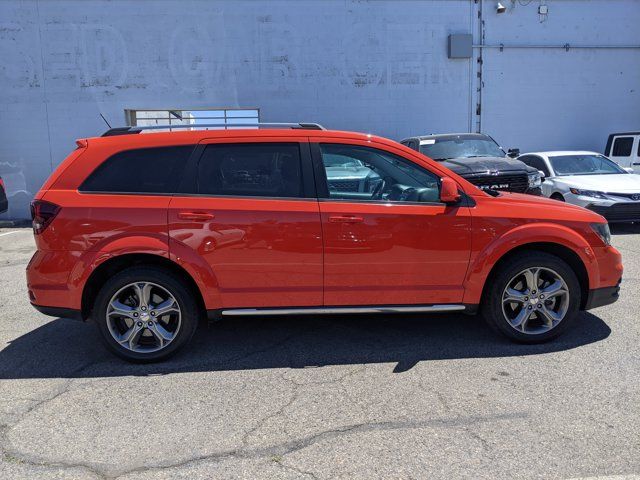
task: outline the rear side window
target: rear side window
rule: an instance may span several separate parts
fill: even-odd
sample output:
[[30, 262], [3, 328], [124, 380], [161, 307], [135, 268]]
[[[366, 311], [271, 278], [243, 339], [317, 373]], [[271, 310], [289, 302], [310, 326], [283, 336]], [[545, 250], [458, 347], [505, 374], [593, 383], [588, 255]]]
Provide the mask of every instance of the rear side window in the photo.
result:
[[622, 157], [626, 157], [631, 155], [632, 148], [633, 144], [633, 137], [620, 137], [616, 138], [613, 146], [612, 156]]
[[85, 192], [134, 193], [172, 193], [176, 192], [188, 159], [195, 146], [186, 146], [164, 147], [129, 150], [117, 153], [107, 159], [84, 181], [79, 190]]
[[246, 144], [213, 144], [206, 147], [198, 166], [198, 193], [211, 195], [232, 196], [281, 197], [303, 197], [303, 189], [300, 148], [298, 143], [250, 143]]

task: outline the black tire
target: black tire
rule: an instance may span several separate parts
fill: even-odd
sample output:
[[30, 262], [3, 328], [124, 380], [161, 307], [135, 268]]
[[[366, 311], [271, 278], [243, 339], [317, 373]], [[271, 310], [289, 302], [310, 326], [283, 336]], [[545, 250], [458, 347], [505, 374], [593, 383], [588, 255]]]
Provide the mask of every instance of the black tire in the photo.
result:
[[[147, 363], [160, 361], [166, 359], [174, 354], [190, 340], [194, 333], [201, 315], [198, 305], [191, 291], [186, 287], [181, 279], [169, 271], [160, 267], [150, 266], [135, 266], [122, 271], [107, 280], [100, 290], [96, 298], [92, 313], [92, 319], [96, 323], [107, 348], [118, 356], [128, 361], [138, 363]], [[124, 347], [111, 334], [107, 319], [107, 310], [112, 297], [123, 288], [135, 282], [150, 282], [164, 289], [174, 297], [180, 309], [180, 325], [176, 330], [174, 338], [165, 346], [159, 350], [148, 352], [137, 352]]]
[[565, 202], [565, 199], [562, 194], [558, 193], [553, 193], [550, 198], [561, 202]]
[[[576, 274], [568, 264], [556, 256], [542, 252], [527, 251], [507, 259], [491, 277], [485, 291], [481, 308], [481, 313], [491, 328], [516, 342], [529, 344], [545, 342], [558, 336], [568, 329], [576, 320], [581, 302], [581, 289]], [[539, 333], [525, 333], [515, 328], [509, 321], [503, 310], [503, 293], [513, 278], [526, 269], [538, 267], [550, 270], [558, 274], [565, 283], [569, 293], [568, 306], [564, 317], [554, 326], [549, 330]], [[537, 305], [533, 305], [534, 313]]]

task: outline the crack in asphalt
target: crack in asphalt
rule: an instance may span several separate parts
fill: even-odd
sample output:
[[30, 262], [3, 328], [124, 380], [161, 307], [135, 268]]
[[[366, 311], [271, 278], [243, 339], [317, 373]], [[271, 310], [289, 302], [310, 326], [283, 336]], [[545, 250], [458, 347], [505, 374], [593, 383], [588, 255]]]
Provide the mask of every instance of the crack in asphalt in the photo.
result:
[[348, 435], [378, 431], [389, 431], [426, 428], [444, 428], [467, 427], [480, 423], [525, 419], [529, 416], [523, 412], [512, 413], [484, 416], [458, 417], [454, 418], [432, 419], [420, 421], [398, 421], [368, 422], [344, 426], [323, 431], [312, 435], [271, 446], [251, 449], [244, 449], [240, 448], [198, 456], [179, 462], [153, 466], [140, 467], [121, 472], [112, 477], [107, 473], [102, 473], [108, 478], [119, 478], [136, 473], [149, 472], [157, 472], [179, 468], [207, 461], [221, 461], [231, 458], [243, 459], [270, 458], [278, 457], [283, 459], [287, 456], [310, 447], [318, 443]]
[[[0, 454], [3, 461], [20, 463], [38, 467], [63, 468], [79, 468], [87, 471], [98, 478], [106, 478], [100, 471], [89, 465], [81, 464], [67, 464], [63, 462], [48, 462], [33, 460], [16, 449], [11, 449], [7, 436], [9, 432], [23, 421], [27, 416], [41, 407], [55, 400], [65, 394], [71, 391], [74, 384], [79, 383], [79, 387], [87, 385], [86, 379], [74, 378], [73, 377], [65, 380], [62, 385], [55, 389], [55, 393], [45, 398], [35, 399], [24, 399], [34, 403], [24, 411], [18, 414], [18, 419], [10, 425], [2, 425], [0, 428]], [[81, 365], [77, 368], [73, 370], [72, 375], [81, 373], [84, 370], [98, 363], [100, 359], [95, 359]]]
[[277, 462], [275, 463], [281, 467], [281, 468], [289, 470], [294, 472], [300, 475], [307, 476], [315, 480], [318, 480], [319, 477], [314, 474], [314, 473], [309, 471], [305, 471], [296, 467], [292, 465], [287, 464], [283, 462]]
[[[114, 479], [138, 473], [157, 472], [180, 468], [208, 461], [220, 462], [230, 458], [245, 459], [268, 458], [278, 457], [282, 458], [310, 447], [318, 443], [334, 439], [346, 435], [365, 433], [375, 431], [389, 431], [424, 428], [443, 428], [468, 427], [475, 424], [490, 422], [523, 419], [528, 415], [524, 413], [512, 413], [487, 416], [480, 416], [433, 419], [418, 421], [396, 421], [368, 422], [344, 426], [323, 431], [312, 435], [271, 446], [251, 449], [240, 448], [203, 455], [196, 456], [179, 462], [137, 467], [118, 472], [100, 465], [79, 462], [75, 463], [38, 461], [18, 452], [10, 452], [9, 456], [31, 466], [73, 469], [83, 469], [101, 479]], [[49, 400], [44, 400], [41, 405], [64, 393], [64, 391]], [[314, 478], [312, 473], [299, 471], [310, 475]], [[296, 468], [287, 463], [288, 468]]]
[[[283, 458], [321, 442], [343, 436], [374, 431], [387, 431], [423, 428], [452, 428], [462, 426], [467, 433], [481, 443], [484, 450], [488, 452], [488, 443], [476, 433], [471, 431], [472, 426], [479, 423], [525, 418], [527, 414], [521, 413], [504, 414], [489, 416], [461, 417], [415, 421], [398, 420], [377, 422], [364, 422], [330, 429], [307, 436], [270, 446], [248, 449], [250, 437], [257, 432], [271, 420], [281, 415], [298, 400], [304, 387], [334, 384], [342, 385], [345, 392], [343, 381], [367, 369], [365, 365], [360, 365], [332, 380], [303, 382], [287, 377], [287, 371], [282, 373], [281, 379], [293, 385], [292, 395], [277, 410], [260, 419], [256, 425], [243, 434], [239, 448], [189, 458], [178, 462], [136, 467], [116, 472], [111, 468], [89, 462], [68, 463], [56, 461], [45, 461], [23, 453], [8, 445], [7, 434], [32, 412], [72, 390], [75, 384], [80, 383], [80, 387], [88, 384], [73, 376], [101, 362], [101, 357], [90, 361], [75, 369], [72, 376], [56, 389], [54, 394], [42, 399], [26, 399], [35, 403], [19, 415], [19, 419], [11, 425], [0, 428], [0, 450], [5, 461], [15, 461], [36, 467], [72, 469], [81, 469], [100, 479], [111, 479], [144, 472], [155, 472], [181, 468], [187, 466], [208, 461], [220, 462], [232, 458], [246, 459], [263, 458]], [[299, 332], [287, 336], [263, 348], [221, 362], [237, 362], [255, 355], [262, 354], [286, 344], [293, 338], [307, 332]], [[313, 478], [317, 478], [313, 473], [301, 470], [291, 464], [281, 461], [277, 463], [282, 467]], [[441, 393], [436, 391], [436, 396], [447, 412], [453, 412]]]

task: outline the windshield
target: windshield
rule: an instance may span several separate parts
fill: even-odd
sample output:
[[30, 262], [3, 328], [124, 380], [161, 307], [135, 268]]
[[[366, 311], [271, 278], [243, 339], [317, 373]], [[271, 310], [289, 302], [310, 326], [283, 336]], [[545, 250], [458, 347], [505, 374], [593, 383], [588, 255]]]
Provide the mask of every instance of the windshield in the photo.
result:
[[444, 160], [454, 158], [487, 157], [506, 157], [505, 153], [490, 137], [484, 137], [459, 135], [432, 139], [420, 140], [420, 152], [434, 160]]
[[583, 155], [575, 155], [553, 156], [549, 157], [552, 166], [557, 176], [576, 175], [611, 174], [628, 173], [603, 155], [595, 155], [585, 154]]

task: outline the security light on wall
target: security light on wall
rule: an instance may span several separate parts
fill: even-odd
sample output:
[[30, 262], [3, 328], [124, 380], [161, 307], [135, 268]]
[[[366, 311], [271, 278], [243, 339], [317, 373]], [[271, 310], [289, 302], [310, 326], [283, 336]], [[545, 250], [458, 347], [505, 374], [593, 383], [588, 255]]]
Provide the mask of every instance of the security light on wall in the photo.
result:
[[496, 11], [498, 14], [505, 13], [506, 11], [506, 7], [500, 2], [498, 2], [496, 6]]

